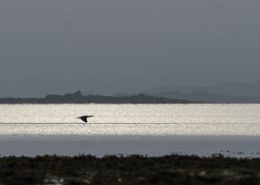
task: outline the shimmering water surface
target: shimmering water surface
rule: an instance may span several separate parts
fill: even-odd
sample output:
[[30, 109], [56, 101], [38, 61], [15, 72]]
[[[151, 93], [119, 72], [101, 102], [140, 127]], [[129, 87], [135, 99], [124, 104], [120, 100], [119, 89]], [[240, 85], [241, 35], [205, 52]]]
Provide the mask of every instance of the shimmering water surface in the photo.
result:
[[[0, 105], [0, 155], [29, 155], [31, 156], [49, 154], [70, 155], [76, 155], [80, 153], [97, 155], [100, 156], [108, 154], [134, 154], [163, 155], [174, 153], [205, 155], [210, 155], [213, 153], [222, 153], [225, 155], [237, 156], [243, 153], [242, 157], [260, 157], [260, 105], [254, 104], [249, 105], [219, 104], [191, 104], [185, 105], [181, 104], [171, 105], [138, 105], [126, 104], [120, 105], [98, 104], [87, 104], [83, 105], [69, 104], [61, 105]], [[95, 116], [89, 119], [89, 123], [84, 124], [76, 117], [87, 114]]]
[[[0, 105], [0, 135], [4, 136], [7, 135], [84, 135], [88, 136], [95, 135], [160, 135], [168, 136], [183, 135], [197, 135], [201, 136], [206, 135], [210, 136], [227, 135], [231, 135], [260, 136], [260, 105], [256, 104], [186, 104], [178, 104], [174, 105], [170, 104], [165, 105], [143, 104], [136, 105], [132, 104], [115, 105], [107, 104], [64, 104], [60, 105]], [[94, 117], [89, 119], [89, 123], [85, 125], [80, 120], [75, 118], [82, 115], [94, 115]]]

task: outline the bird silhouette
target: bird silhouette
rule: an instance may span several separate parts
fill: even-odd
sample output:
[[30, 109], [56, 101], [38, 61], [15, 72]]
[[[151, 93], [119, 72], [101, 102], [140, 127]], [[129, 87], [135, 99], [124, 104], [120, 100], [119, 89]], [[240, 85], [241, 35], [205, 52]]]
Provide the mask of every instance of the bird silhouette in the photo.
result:
[[90, 117], [95, 117], [91, 115], [87, 116], [89, 115], [85, 115], [83, 116], [77, 117], [86, 123], [89, 121], [87, 119]]

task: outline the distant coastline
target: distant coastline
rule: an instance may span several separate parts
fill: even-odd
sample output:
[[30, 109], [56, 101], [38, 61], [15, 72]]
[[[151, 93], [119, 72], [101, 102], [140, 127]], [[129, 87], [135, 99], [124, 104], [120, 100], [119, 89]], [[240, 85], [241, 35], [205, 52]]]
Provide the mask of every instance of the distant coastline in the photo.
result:
[[162, 97], [158, 97], [142, 94], [127, 96], [114, 96], [92, 95], [88, 95], [84, 96], [81, 92], [82, 91], [76, 91], [78, 92], [61, 95], [47, 95], [46, 97], [42, 98], [0, 98], [0, 104], [68, 104], [72, 103], [83, 104], [89, 103], [120, 104], [128, 104], [126, 103], [133, 104], [173, 104], [184, 103], [182, 104], [191, 103], [199, 103], [201, 102], [178, 99], [168, 98]]
[[228, 82], [221, 84], [214, 84], [206, 86], [198, 86], [194, 85], [194, 86], [172, 85], [157, 87], [146, 91], [145, 93], [152, 96], [157, 97], [171, 98], [188, 100], [193, 101], [205, 102], [222, 103], [226, 104], [228, 103], [237, 104], [235, 103], [244, 104], [255, 104], [260, 103], [260, 82], [242, 83], [244, 82]]

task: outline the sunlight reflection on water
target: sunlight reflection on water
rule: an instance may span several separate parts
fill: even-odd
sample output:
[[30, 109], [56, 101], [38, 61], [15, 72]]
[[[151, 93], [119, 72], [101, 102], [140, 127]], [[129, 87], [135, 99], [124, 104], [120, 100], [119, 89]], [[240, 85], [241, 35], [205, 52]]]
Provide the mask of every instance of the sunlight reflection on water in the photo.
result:
[[[151, 104], [147, 105], [141, 104], [136, 105], [130, 104], [117, 105], [113, 104], [68, 104], [56, 105], [0, 105], [0, 135], [245, 135], [260, 136], [260, 105], [254, 104], [241, 105], [237, 104], [190, 104], [186, 105], [182, 104], [171, 105], [169, 104], [165, 105]], [[77, 117], [85, 114], [90, 115], [94, 115], [94, 117], [89, 119], [89, 122], [85, 126]]]

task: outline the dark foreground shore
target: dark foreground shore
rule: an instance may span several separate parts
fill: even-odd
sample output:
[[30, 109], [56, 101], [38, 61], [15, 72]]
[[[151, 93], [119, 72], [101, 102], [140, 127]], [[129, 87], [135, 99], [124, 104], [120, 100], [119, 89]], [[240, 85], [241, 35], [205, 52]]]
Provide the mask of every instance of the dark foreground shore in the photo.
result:
[[75, 156], [79, 154], [91, 155], [99, 157], [103, 157], [105, 155], [116, 155], [120, 154], [129, 156], [133, 154], [153, 156], [164, 156], [170, 154], [192, 155], [203, 156], [211, 156], [212, 154], [219, 153], [229, 157], [260, 158], [260, 136], [177, 136], [147, 136], [141, 135], [123, 136], [108, 136], [93, 135], [88, 136], [84, 135], [71, 136], [65, 135], [59, 135], [33, 136], [25, 135], [23, 136], [0, 136], [0, 156], [28, 156], [32, 157], [46, 155]]
[[50, 184], [78, 185], [93, 184], [97, 185], [106, 184], [139, 185], [157, 184], [166, 185], [173, 184], [177, 185], [182, 184], [197, 184], [201, 185], [216, 184], [227, 184], [232, 185], [253, 184], [255, 185], [260, 184], [260, 158], [251, 159], [245, 158], [227, 158], [219, 154], [208, 157], [187, 156], [177, 155], [173, 155], [158, 157], [150, 157], [138, 155], [124, 156], [106, 156], [99, 158], [92, 156], [76, 156], [72, 157], [58, 156], [51, 156], [25, 157], [0, 157], [0, 184], [11, 185]]

